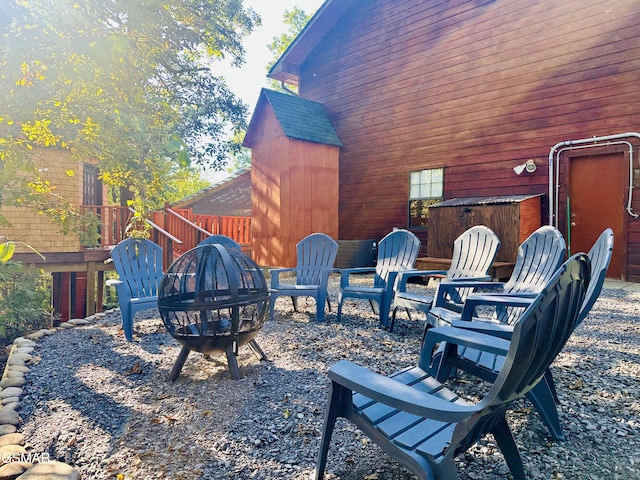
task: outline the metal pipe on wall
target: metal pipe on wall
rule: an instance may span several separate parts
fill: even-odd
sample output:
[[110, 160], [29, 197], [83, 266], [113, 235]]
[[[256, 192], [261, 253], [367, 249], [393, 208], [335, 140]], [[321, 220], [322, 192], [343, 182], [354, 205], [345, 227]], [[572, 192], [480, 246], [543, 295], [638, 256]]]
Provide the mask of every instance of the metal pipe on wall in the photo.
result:
[[640, 215], [633, 213], [631, 206], [633, 187], [633, 145], [629, 142], [619, 141], [622, 139], [631, 137], [640, 138], [640, 133], [634, 132], [628, 132], [626, 133], [603, 136], [596, 136], [589, 138], [559, 142], [550, 149], [549, 158], [549, 224], [557, 227], [558, 205], [558, 201], [557, 194], [554, 194], [554, 173], [556, 174], [555, 187], [559, 189], [559, 166], [556, 173], [554, 167], [554, 154], [560, 149], [557, 156], [559, 163], [559, 155], [562, 151], [580, 148], [590, 148], [615, 143], [626, 143], [629, 147], [629, 181], [628, 192], [627, 213], [637, 219]]

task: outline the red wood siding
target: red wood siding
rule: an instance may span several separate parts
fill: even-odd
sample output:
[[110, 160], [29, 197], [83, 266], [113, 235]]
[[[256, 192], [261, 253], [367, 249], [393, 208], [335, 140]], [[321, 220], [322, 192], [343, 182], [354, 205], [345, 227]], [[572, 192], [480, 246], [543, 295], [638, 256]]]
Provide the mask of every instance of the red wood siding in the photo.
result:
[[[322, 103], [344, 145], [340, 157], [339, 239], [380, 238], [393, 228], [407, 225], [408, 173], [426, 168], [445, 167], [445, 198], [514, 194], [548, 193], [548, 150], [559, 141], [640, 130], [637, 121], [640, 110], [640, 11], [637, 0], [612, 0], [573, 2], [560, 0], [467, 1], [420, 1], [410, 0], [370, 2], [358, 0], [309, 57], [301, 69], [300, 90], [303, 97]], [[630, 218], [628, 232], [630, 277], [640, 273], [640, 226]], [[511, 168], [532, 158], [538, 166], [536, 173], [516, 176]], [[543, 202], [543, 222], [546, 214], [546, 196]]]
[[265, 107], [262, 111], [253, 113], [257, 124], [254, 128], [255, 139], [252, 143], [252, 232], [253, 238], [252, 257], [259, 265], [293, 267], [296, 263], [296, 244], [304, 237], [315, 232], [323, 232], [337, 239], [338, 231], [338, 153], [338, 147], [290, 139], [285, 136], [271, 108]]

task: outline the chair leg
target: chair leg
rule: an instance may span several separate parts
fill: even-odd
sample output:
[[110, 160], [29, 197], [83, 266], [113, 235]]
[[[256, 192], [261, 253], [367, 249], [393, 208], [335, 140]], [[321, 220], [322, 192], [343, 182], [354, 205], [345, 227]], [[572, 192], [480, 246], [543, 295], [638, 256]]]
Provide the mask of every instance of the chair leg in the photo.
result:
[[337, 317], [337, 321], [340, 322], [341, 318], [343, 301], [342, 296], [339, 296], [338, 301], [338, 307], [336, 317]]
[[275, 302], [277, 297], [272, 293], [271, 293], [269, 309], [269, 320], [273, 321], [274, 319]]
[[327, 295], [326, 301], [329, 312], [333, 312], [332, 311], [330, 300], [328, 296]]
[[292, 302], [293, 306], [294, 312], [298, 312], [298, 297], [291, 297]]
[[545, 372], [544, 378], [543, 379], [547, 384], [553, 396], [554, 400], [556, 404], [560, 402], [559, 401], [552, 374], [550, 369], [548, 368]]
[[130, 307], [123, 309], [121, 307], [121, 313], [123, 330], [126, 340], [130, 342], [134, 339], [132, 337], [133, 333], [133, 318], [134, 314], [132, 314]]
[[515, 480], [526, 480], [526, 477], [522, 460], [511, 431], [504, 415], [504, 413], [501, 418], [494, 428], [492, 433], [500, 449], [514, 479]]
[[544, 423], [552, 437], [556, 440], [561, 441], [565, 440], [558, 414], [556, 403], [552, 392], [544, 378], [532, 389], [525, 396], [531, 401], [538, 413], [543, 423]]
[[378, 312], [376, 310], [375, 306], [375, 302], [373, 300], [369, 300], [370, 305], [374, 314], [378, 314]]
[[396, 318], [396, 315], [398, 307], [397, 306], [393, 309], [389, 323], [388, 329], [389, 333], [393, 333], [394, 326]]
[[338, 416], [343, 395], [350, 395], [351, 391], [347, 391], [341, 386], [332, 381], [329, 394], [329, 401], [325, 415], [323, 430], [320, 443], [320, 447], [316, 463], [315, 480], [323, 480], [326, 467], [328, 452], [330, 443], [336, 420]]

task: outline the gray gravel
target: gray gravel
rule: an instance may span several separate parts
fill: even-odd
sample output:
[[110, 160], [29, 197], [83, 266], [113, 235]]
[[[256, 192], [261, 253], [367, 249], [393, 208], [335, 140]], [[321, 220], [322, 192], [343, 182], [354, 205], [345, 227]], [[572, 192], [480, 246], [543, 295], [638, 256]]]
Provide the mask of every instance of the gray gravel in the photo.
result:
[[[292, 314], [290, 299], [278, 299], [276, 320], [266, 324], [256, 339], [270, 360], [262, 363], [247, 347], [239, 355], [242, 380], [230, 380], [223, 355], [207, 359], [192, 352], [177, 382], [166, 380], [180, 347], [165, 331], [156, 313], [135, 321], [134, 343], [125, 342], [117, 309], [87, 326], [65, 330], [39, 341], [20, 407], [24, 433], [32, 451], [43, 452], [80, 470], [84, 479], [152, 479], [308, 479], [313, 472], [328, 392], [327, 369], [343, 357], [387, 374], [416, 362], [423, 322], [401, 315], [392, 334], [377, 328], [377, 320], [365, 302], [347, 302], [342, 323], [336, 323], [335, 310], [320, 324], [313, 320], [313, 301], [301, 302], [303, 312]], [[515, 403], [509, 417], [530, 479], [640, 479], [640, 347], [639, 294], [606, 288], [586, 321], [581, 325], [553, 366], [561, 403], [559, 409], [567, 441], [551, 442], [541, 422], [526, 400]], [[328, 479], [414, 479], [347, 422], [339, 419], [328, 461]], [[510, 479], [506, 464], [490, 436], [458, 458], [460, 479]], [[468, 376], [457, 383], [463, 388], [475, 389], [475, 381]], [[338, 278], [331, 278], [334, 303]]]

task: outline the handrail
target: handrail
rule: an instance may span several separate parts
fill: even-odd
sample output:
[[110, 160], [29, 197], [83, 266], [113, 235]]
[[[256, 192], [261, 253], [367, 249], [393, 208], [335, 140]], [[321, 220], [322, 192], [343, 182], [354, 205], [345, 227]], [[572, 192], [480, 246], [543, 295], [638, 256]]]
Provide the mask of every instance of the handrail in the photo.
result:
[[211, 236], [211, 233], [195, 224], [176, 212], [176, 211], [166, 206], [165, 211], [168, 213], [173, 215], [186, 224], [190, 227], [199, 231], [207, 236]]
[[[174, 242], [180, 245], [184, 243], [178, 238], [174, 236], [169, 232], [165, 230], [161, 227], [156, 224], [152, 221], [148, 219], [145, 219], [145, 222], [150, 225], [153, 229], [164, 235], [169, 239]], [[133, 212], [135, 212], [130, 206], [129, 209]]]

